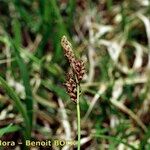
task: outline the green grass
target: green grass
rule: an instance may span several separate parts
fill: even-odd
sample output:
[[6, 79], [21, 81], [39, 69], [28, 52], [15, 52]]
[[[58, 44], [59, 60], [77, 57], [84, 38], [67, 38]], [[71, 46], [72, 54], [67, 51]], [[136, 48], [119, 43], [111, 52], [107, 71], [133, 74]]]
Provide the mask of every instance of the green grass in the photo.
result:
[[5, 80], [1, 77], [0, 78], [0, 84], [2, 88], [3, 86], [3, 88], [6, 92], [8, 95], [12, 100], [15, 105], [15, 106], [18, 110], [22, 116], [24, 120], [25, 128], [25, 132], [26, 138], [30, 139], [31, 133], [31, 129], [30, 122], [29, 118], [27, 114], [27, 110], [23, 104], [20, 100], [19, 98], [12, 88], [10, 87], [9, 86]]
[[0, 131], [0, 137], [1, 137], [5, 134], [18, 131], [21, 129], [20, 127], [16, 125], [11, 124], [6, 127], [1, 128]]
[[114, 150], [117, 143], [121, 143], [127, 146], [127, 147], [132, 149], [133, 150], [138, 150], [138, 149], [131, 145], [126, 142], [120, 138], [115, 137], [111, 136], [101, 135], [93, 135], [93, 137], [102, 139], [106, 139], [110, 141], [112, 141], [113, 148]]

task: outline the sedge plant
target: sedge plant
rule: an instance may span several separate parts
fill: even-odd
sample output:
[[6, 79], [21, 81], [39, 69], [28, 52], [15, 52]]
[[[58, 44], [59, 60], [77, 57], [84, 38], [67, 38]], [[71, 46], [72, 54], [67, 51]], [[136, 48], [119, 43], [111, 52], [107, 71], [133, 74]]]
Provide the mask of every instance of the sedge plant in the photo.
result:
[[66, 36], [63, 36], [61, 40], [61, 44], [64, 50], [64, 54], [68, 60], [70, 65], [70, 69], [68, 73], [67, 74], [66, 88], [69, 95], [72, 101], [76, 103], [77, 113], [77, 120], [78, 136], [78, 145], [77, 143], [78, 150], [80, 150], [81, 133], [80, 116], [80, 99], [79, 101], [80, 93], [80, 83], [83, 78], [84, 74], [85, 74], [85, 70], [84, 63], [82, 60], [76, 58], [73, 52], [71, 43], [67, 40]]

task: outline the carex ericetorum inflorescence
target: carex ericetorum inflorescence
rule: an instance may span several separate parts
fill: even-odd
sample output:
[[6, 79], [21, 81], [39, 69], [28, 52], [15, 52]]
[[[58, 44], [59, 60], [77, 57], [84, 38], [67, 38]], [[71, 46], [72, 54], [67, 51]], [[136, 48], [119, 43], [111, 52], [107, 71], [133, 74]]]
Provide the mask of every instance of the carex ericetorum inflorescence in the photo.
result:
[[72, 45], [71, 44], [64, 35], [61, 40], [61, 44], [64, 50], [64, 54], [67, 58], [70, 64], [71, 69], [70, 70], [68, 74], [67, 72], [67, 80], [65, 86], [66, 84], [67, 91], [71, 99], [72, 100], [76, 103], [77, 111], [77, 119], [78, 135], [78, 150], [80, 150], [81, 133], [80, 121], [80, 112], [79, 97], [80, 85], [80, 81], [82, 80], [85, 73], [85, 72], [84, 62], [83, 61], [76, 58], [72, 49]]
[[77, 96], [77, 83], [78, 85], [83, 78], [85, 71], [84, 63], [83, 61], [76, 58], [72, 49], [72, 45], [71, 44], [66, 37], [67, 36], [63, 36], [61, 40], [61, 44], [64, 50], [64, 54], [67, 58], [70, 64], [71, 68], [71, 73], [67, 73], [67, 81], [65, 85], [66, 85], [67, 91], [71, 99], [75, 102], [76, 102]]

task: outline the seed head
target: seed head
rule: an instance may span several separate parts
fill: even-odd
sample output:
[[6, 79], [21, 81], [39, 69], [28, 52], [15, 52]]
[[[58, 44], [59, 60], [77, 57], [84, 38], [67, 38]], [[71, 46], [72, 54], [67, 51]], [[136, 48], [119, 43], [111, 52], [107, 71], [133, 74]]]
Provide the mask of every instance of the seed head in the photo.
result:
[[61, 44], [64, 50], [64, 53], [68, 60], [69, 60], [70, 64], [71, 64], [75, 61], [75, 57], [73, 52], [71, 43], [70, 43], [66, 37], [67, 36], [63, 36], [61, 40]]
[[73, 74], [72, 73], [68, 73], [67, 76], [67, 81], [65, 85], [66, 85], [66, 88], [69, 95], [72, 101], [73, 100], [75, 102], [76, 102], [77, 96], [77, 85], [73, 77]]
[[72, 49], [72, 47], [71, 43], [67, 40], [66, 36], [63, 36], [61, 40], [61, 44], [64, 50], [64, 53], [68, 60], [70, 64], [72, 72], [67, 74], [67, 80], [65, 84], [66, 86], [67, 91], [72, 101], [76, 102], [77, 100], [77, 85], [79, 86], [81, 80], [82, 80], [85, 73], [85, 71], [84, 62], [82, 60], [78, 60], [76, 59]]
[[81, 60], [76, 60], [74, 63], [73, 68], [79, 82], [82, 80], [85, 73], [85, 69], [84, 62]]

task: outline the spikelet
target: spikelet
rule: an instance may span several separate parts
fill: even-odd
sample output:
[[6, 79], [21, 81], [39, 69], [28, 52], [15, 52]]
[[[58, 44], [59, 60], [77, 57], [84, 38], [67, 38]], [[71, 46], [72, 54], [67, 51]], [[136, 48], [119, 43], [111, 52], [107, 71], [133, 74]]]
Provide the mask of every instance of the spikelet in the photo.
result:
[[74, 53], [73, 52], [71, 43], [67, 40], [66, 36], [63, 36], [61, 40], [61, 44], [64, 50], [64, 53], [68, 60], [70, 64], [74, 63], [75, 59]]
[[75, 60], [73, 67], [74, 66], [73, 68], [79, 82], [82, 80], [85, 73], [85, 71], [84, 62], [81, 60]]
[[73, 74], [72, 73], [68, 73], [67, 76], [67, 81], [65, 85], [66, 85], [66, 88], [69, 95], [72, 101], [76, 102], [77, 96], [77, 85], [73, 77]]

